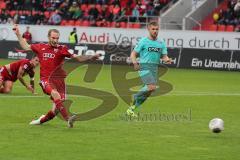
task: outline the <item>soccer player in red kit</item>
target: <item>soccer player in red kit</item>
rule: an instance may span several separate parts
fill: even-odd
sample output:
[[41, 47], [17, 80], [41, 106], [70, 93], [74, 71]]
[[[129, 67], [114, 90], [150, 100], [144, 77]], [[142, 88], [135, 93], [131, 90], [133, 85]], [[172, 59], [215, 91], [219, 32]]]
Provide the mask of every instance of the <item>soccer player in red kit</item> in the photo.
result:
[[29, 30], [30, 30], [30, 27], [28, 26], [27, 25], [26, 30], [23, 34], [22, 36], [28, 43], [32, 41], [32, 35]]
[[62, 116], [68, 123], [68, 127], [73, 128], [74, 116], [70, 117], [67, 112], [66, 108], [64, 107], [63, 102], [65, 99], [65, 84], [64, 80], [66, 76], [64, 71], [61, 66], [63, 65], [65, 57], [74, 58], [80, 62], [84, 62], [84, 61], [97, 59], [102, 55], [98, 54], [89, 56], [85, 55], [79, 56], [69, 53], [67, 47], [63, 45], [58, 44], [60, 34], [58, 30], [54, 29], [50, 29], [48, 32], [48, 43], [41, 43], [33, 44], [29, 45], [21, 36], [18, 26], [15, 24], [13, 29], [18, 39], [21, 46], [24, 50], [31, 50], [36, 54], [39, 59], [40, 63], [40, 74], [41, 86], [44, 92], [45, 93], [51, 96], [54, 104], [52, 109], [48, 111], [47, 115], [42, 115], [39, 119], [31, 121], [30, 124], [35, 125], [41, 124], [50, 120], [54, 118], [59, 111]]
[[[34, 93], [34, 69], [39, 63], [39, 59], [38, 57], [34, 57], [34, 58], [30, 60], [26, 59], [19, 60], [15, 62], [9, 64], [3, 65], [5, 66], [0, 67], [0, 93], [10, 93], [12, 89], [13, 83], [17, 80], [19, 80], [22, 84], [24, 86], [30, 91], [33, 93]], [[23, 78], [26, 74], [28, 74], [30, 78], [30, 84], [28, 85]]]

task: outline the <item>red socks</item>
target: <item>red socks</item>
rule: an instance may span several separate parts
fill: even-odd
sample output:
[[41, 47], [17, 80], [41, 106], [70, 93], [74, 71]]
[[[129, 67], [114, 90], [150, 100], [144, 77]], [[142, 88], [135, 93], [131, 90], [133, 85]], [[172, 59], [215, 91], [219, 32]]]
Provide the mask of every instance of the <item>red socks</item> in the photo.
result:
[[[69, 117], [68, 114], [67, 110], [66, 109], [63, 105], [62, 101], [60, 99], [55, 101], [54, 102], [54, 103], [56, 107], [56, 111], [59, 112], [60, 112], [60, 113], [65, 120], [67, 121]], [[56, 116], [55, 111], [54, 113], [51, 109], [44, 117], [40, 119], [40, 122], [41, 124], [46, 122], [52, 119]]]
[[68, 114], [68, 113], [62, 102], [63, 101], [59, 99], [54, 101], [57, 111], [59, 111], [64, 119], [67, 121], [69, 117]]
[[43, 123], [48, 121], [54, 118], [55, 116], [55, 114], [51, 109], [44, 117], [40, 119], [40, 123]]

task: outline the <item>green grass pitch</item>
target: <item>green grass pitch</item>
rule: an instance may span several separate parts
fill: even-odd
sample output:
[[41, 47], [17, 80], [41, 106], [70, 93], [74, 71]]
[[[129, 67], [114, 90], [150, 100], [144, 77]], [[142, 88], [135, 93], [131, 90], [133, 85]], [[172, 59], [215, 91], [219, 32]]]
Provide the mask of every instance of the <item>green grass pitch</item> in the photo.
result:
[[[11, 94], [5, 95], [0, 95], [0, 160], [64, 160], [68, 159], [77, 160], [172, 160], [236, 160], [240, 149], [240, 120], [239, 116], [240, 112], [240, 79], [239, 72], [210, 71], [202, 70], [169, 69], [168, 73], [161, 78], [172, 84], [174, 88], [169, 94], [148, 99], [139, 111], [143, 114], [154, 113], [159, 113], [167, 115], [175, 115], [180, 114], [186, 117], [180, 120], [166, 119], [151, 121], [140, 120], [128, 121], [120, 116], [126, 111], [128, 106], [119, 98], [118, 106], [111, 112], [101, 117], [88, 121], [76, 122], [73, 129], [68, 129], [66, 123], [58, 118], [40, 126], [30, 126], [29, 123], [33, 118], [38, 117], [43, 114], [51, 108], [51, 102], [47, 96], [43, 94], [38, 84], [37, 89], [38, 95], [32, 95], [18, 82], [14, 84], [14, 88]], [[73, 72], [67, 80], [69, 84], [81, 85], [104, 90], [112, 93], [117, 96], [116, 92], [112, 85], [110, 75], [110, 67], [106, 64], [95, 82], [92, 85], [82, 81], [82, 76], [85, 72], [85, 68], [82, 67]], [[85, 112], [101, 102], [93, 98], [69, 96], [77, 105], [74, 105], [72, 109], [79, 112]], [[218, 134], [211, 133], [208, 128], [208, 122], [214, 117], [219, 117], [223, 119], [225, 123], [225, 129], [222, 133]], [[0, 60], [0, 65], [7, 64], [11, 60]], [[39, 75], [37, 74], [36, 80], [39, 81]]]

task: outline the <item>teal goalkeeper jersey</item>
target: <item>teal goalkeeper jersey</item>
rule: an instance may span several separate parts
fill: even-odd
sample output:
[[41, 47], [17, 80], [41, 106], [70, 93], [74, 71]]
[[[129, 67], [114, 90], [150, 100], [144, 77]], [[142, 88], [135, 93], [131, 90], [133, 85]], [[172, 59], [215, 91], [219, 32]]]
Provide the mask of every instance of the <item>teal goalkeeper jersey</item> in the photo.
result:
[[155, 68], [160, 63], [160, 59], [162, 56], [163, 55], [167, 55], [167, 49], [166, 45], [164, 41], [160, 39], [155, 40], [151, 40], [147, 37], [145, 37], [141, 39], [135, 47], [134, 50], [138, 53], [139, 59], [139, 61], [141, 69], [146, 69], [154, 67]]

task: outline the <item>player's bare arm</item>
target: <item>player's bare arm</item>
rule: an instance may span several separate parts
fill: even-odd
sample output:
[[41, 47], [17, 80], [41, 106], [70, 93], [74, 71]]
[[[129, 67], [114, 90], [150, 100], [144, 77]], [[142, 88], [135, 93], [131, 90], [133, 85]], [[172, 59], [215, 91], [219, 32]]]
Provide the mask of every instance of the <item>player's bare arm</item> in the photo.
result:
[[30, 82], [30, 86], [32, 87], [33, 91], [32, 92], [33, 94], [37, 94], [35, 91], [35, 85], [34, 78], [34, 74], [30, 75], [32, 74], [29, 74]]
[[30, 77], [30, 84], [33, 89], [33, 92], [35, 88], [34, 77]]
[[25, 50], [30, 51], [31, 50], [30, 46], [22, 37], [19, 29], [17, 24], [14, 24], [13, 30], [15, 33], [17, 37], [21, 47]]
[[171, 58], [170, 58], [166, 55], [165, 55], [161, 58], [162, 60], [162, 61], [168, 64], [171, 64], [173, 62]]
[[130, 57], [132, 62], [134, 66], [135, 71], [136, 70], [139, 70], [140, 69], [139, 65], [137, 61], [137, 52], [133, 50], [131, 53]]
[[27, 84], [23, 78], [23, 77], [25, 73], [25, 72], [22, 66], [19, 68], [19, 69], [17, 77], [21, 83], [21, 84], [27, 88], [27, 90], [32, 91], [30, 92], [34, 93], [34, 90], [31, 85], [27, 85]]

